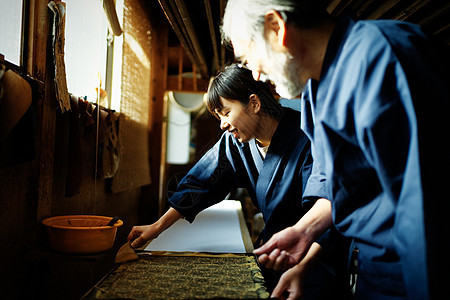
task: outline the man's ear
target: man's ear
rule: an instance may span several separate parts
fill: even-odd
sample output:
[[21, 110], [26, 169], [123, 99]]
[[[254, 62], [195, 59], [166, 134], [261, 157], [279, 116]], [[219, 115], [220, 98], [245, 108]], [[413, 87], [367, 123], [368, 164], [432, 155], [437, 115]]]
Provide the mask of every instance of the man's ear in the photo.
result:
[[256, 94], [251, 94], [249, 97], [249, 102], [248, 104], [249, 106], [255, 114], [259, 112], [261, 108], [261, 102], [259, 98]]
[[285, 47], [286, 29], [286, 24], [280, 13], [275, 10], [269, 10], [265, 16], [265, 31], [266, 37], [274, 49], [281, 48]]

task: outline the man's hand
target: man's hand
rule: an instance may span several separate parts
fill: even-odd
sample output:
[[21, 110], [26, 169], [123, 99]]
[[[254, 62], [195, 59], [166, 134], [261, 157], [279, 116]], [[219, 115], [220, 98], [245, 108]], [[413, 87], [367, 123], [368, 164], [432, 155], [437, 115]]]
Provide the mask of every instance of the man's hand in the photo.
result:
[[267, 268], [271, 268], [275, 270], [285, 270], [293, 266], [299, 262], [308, 251], [312, 243], [326, 231], [332, 224], [331, 204], [329, 200], [322, 198], [317, 200], [311, 209], [293, 226], [285, 229], [273, 235], [269, 241], [259, 248], [254, 250], [254, 254], [259, 256], [258, 261]]
[[[278, 283], [271, 295], [272, 298], [280, 299], [282, 300], [286, 299], [287, 300], [302, 299], [303, 295], [303, 285], [304, 277], [305, 273], [297, 265], [291, 268], [282, 274]], [[287, 296], [287, 298], [284, 297]]]
[[281, 299], [285, 299], [285, 295], [287, 300], [299, 299], [303, 299], [303, 292], [304, 280], [306, 275], [308, 271], [316, 262], [319, 258], [321, 254], [321, 247], [318, 243], [313, 243], [305, 257], [295, 266], [283, 273], [277, 285], [274, 289], [271, 296], [272, 298]]
[[285, 270], [297, 264], [303, 257], [309, 249], [313, 241], [307, 236], [303, 235], [293, 227], [289, 227], [272, 236], [270, 240], [259, 248], [254, 250], [254, 254], [258, 255], [258, 261], [267, 268], [277, 270]]

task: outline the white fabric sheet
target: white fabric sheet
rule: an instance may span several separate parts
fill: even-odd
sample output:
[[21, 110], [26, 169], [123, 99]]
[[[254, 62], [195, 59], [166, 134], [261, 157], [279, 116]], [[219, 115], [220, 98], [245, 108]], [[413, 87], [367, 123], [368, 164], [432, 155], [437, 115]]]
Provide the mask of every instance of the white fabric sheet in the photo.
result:
[[246, 253], [240, 226], [238, 213], [242, 208], [239, 201], [231, 200], [223, 200], [223, 201], [199, 213], [192, 224], [183, 219], [179, 220], [150, 243], [145, 249], [145, 251], [162, 251], [185, 252], [201, 252], [224, 253]]

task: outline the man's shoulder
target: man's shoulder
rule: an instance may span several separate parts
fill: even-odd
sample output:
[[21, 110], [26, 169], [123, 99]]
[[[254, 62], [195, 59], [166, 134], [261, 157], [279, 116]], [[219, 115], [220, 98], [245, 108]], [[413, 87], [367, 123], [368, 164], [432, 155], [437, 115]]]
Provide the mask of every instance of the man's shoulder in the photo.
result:
[[352, 42], [362, 48], [364, 47], [368, 50], [373, 49], [373, 47], [378, 48], [386, 47], [388, 45], [391, 47], [408, 47], [408, 45], [413, 45], [413, 41], [417, 41], [418, 39], [427, 40], [427, 37], [421, 29], [419, 25], [403, 21], [393, 20], [362, 20], [354, 23], [354, 24], [347, 38], [347, 43]]
[[[416, 24], [404, 21], [395, 20], [387, 19], [379, 19], [377, 20], [359, 20], [355, 22], [352, 29], [355, 31], [373, 32], [378, 31], [387, 33], [394, 32], [398, 33], [399, 32], [412, 32], [417, 33], [421, 32], [420, 26]], [[371, 38], [372, 36], [368, 34], [367, 38]]]
[[[418, 25], [402, 21], [390, 20], [361, 20], [352, 24], [342, 42], [342, 50], [340, 51], [339, 60], [343, 66], [350, 67], [354, 69], [369, 67], [374, 61], [378, 66], [381, 61], [387, 62], [401, 60], [401, 57], [407, 56], [414, 52], [417, 47], [425, 47], [429, 38], [423, 33]], [[384, 60], [379, 60], [384, 56]]]

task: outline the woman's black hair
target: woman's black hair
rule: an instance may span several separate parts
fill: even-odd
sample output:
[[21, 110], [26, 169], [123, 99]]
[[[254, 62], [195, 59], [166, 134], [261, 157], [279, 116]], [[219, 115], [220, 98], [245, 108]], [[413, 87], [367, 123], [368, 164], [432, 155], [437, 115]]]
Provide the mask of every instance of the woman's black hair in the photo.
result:
[[255, 81], [250, 70], [237, 64], [233, 64], [224, 68], [224, 71], [218, 73], [210, 82], [206, 98], [206, 105], [211, 114], [218, 117], [216, 111], [220, 111], [223, 107], [220, 97], [224, 98], [228, 100], [238, 101], [247, 106], [251, 94], [255, 94], [259, 97], [261, 104], [261, 111], [274, 118], [280, 119], [282, 112], [282, 108], [272, 94], [270, 89], [266, 83], [259, 81]]

